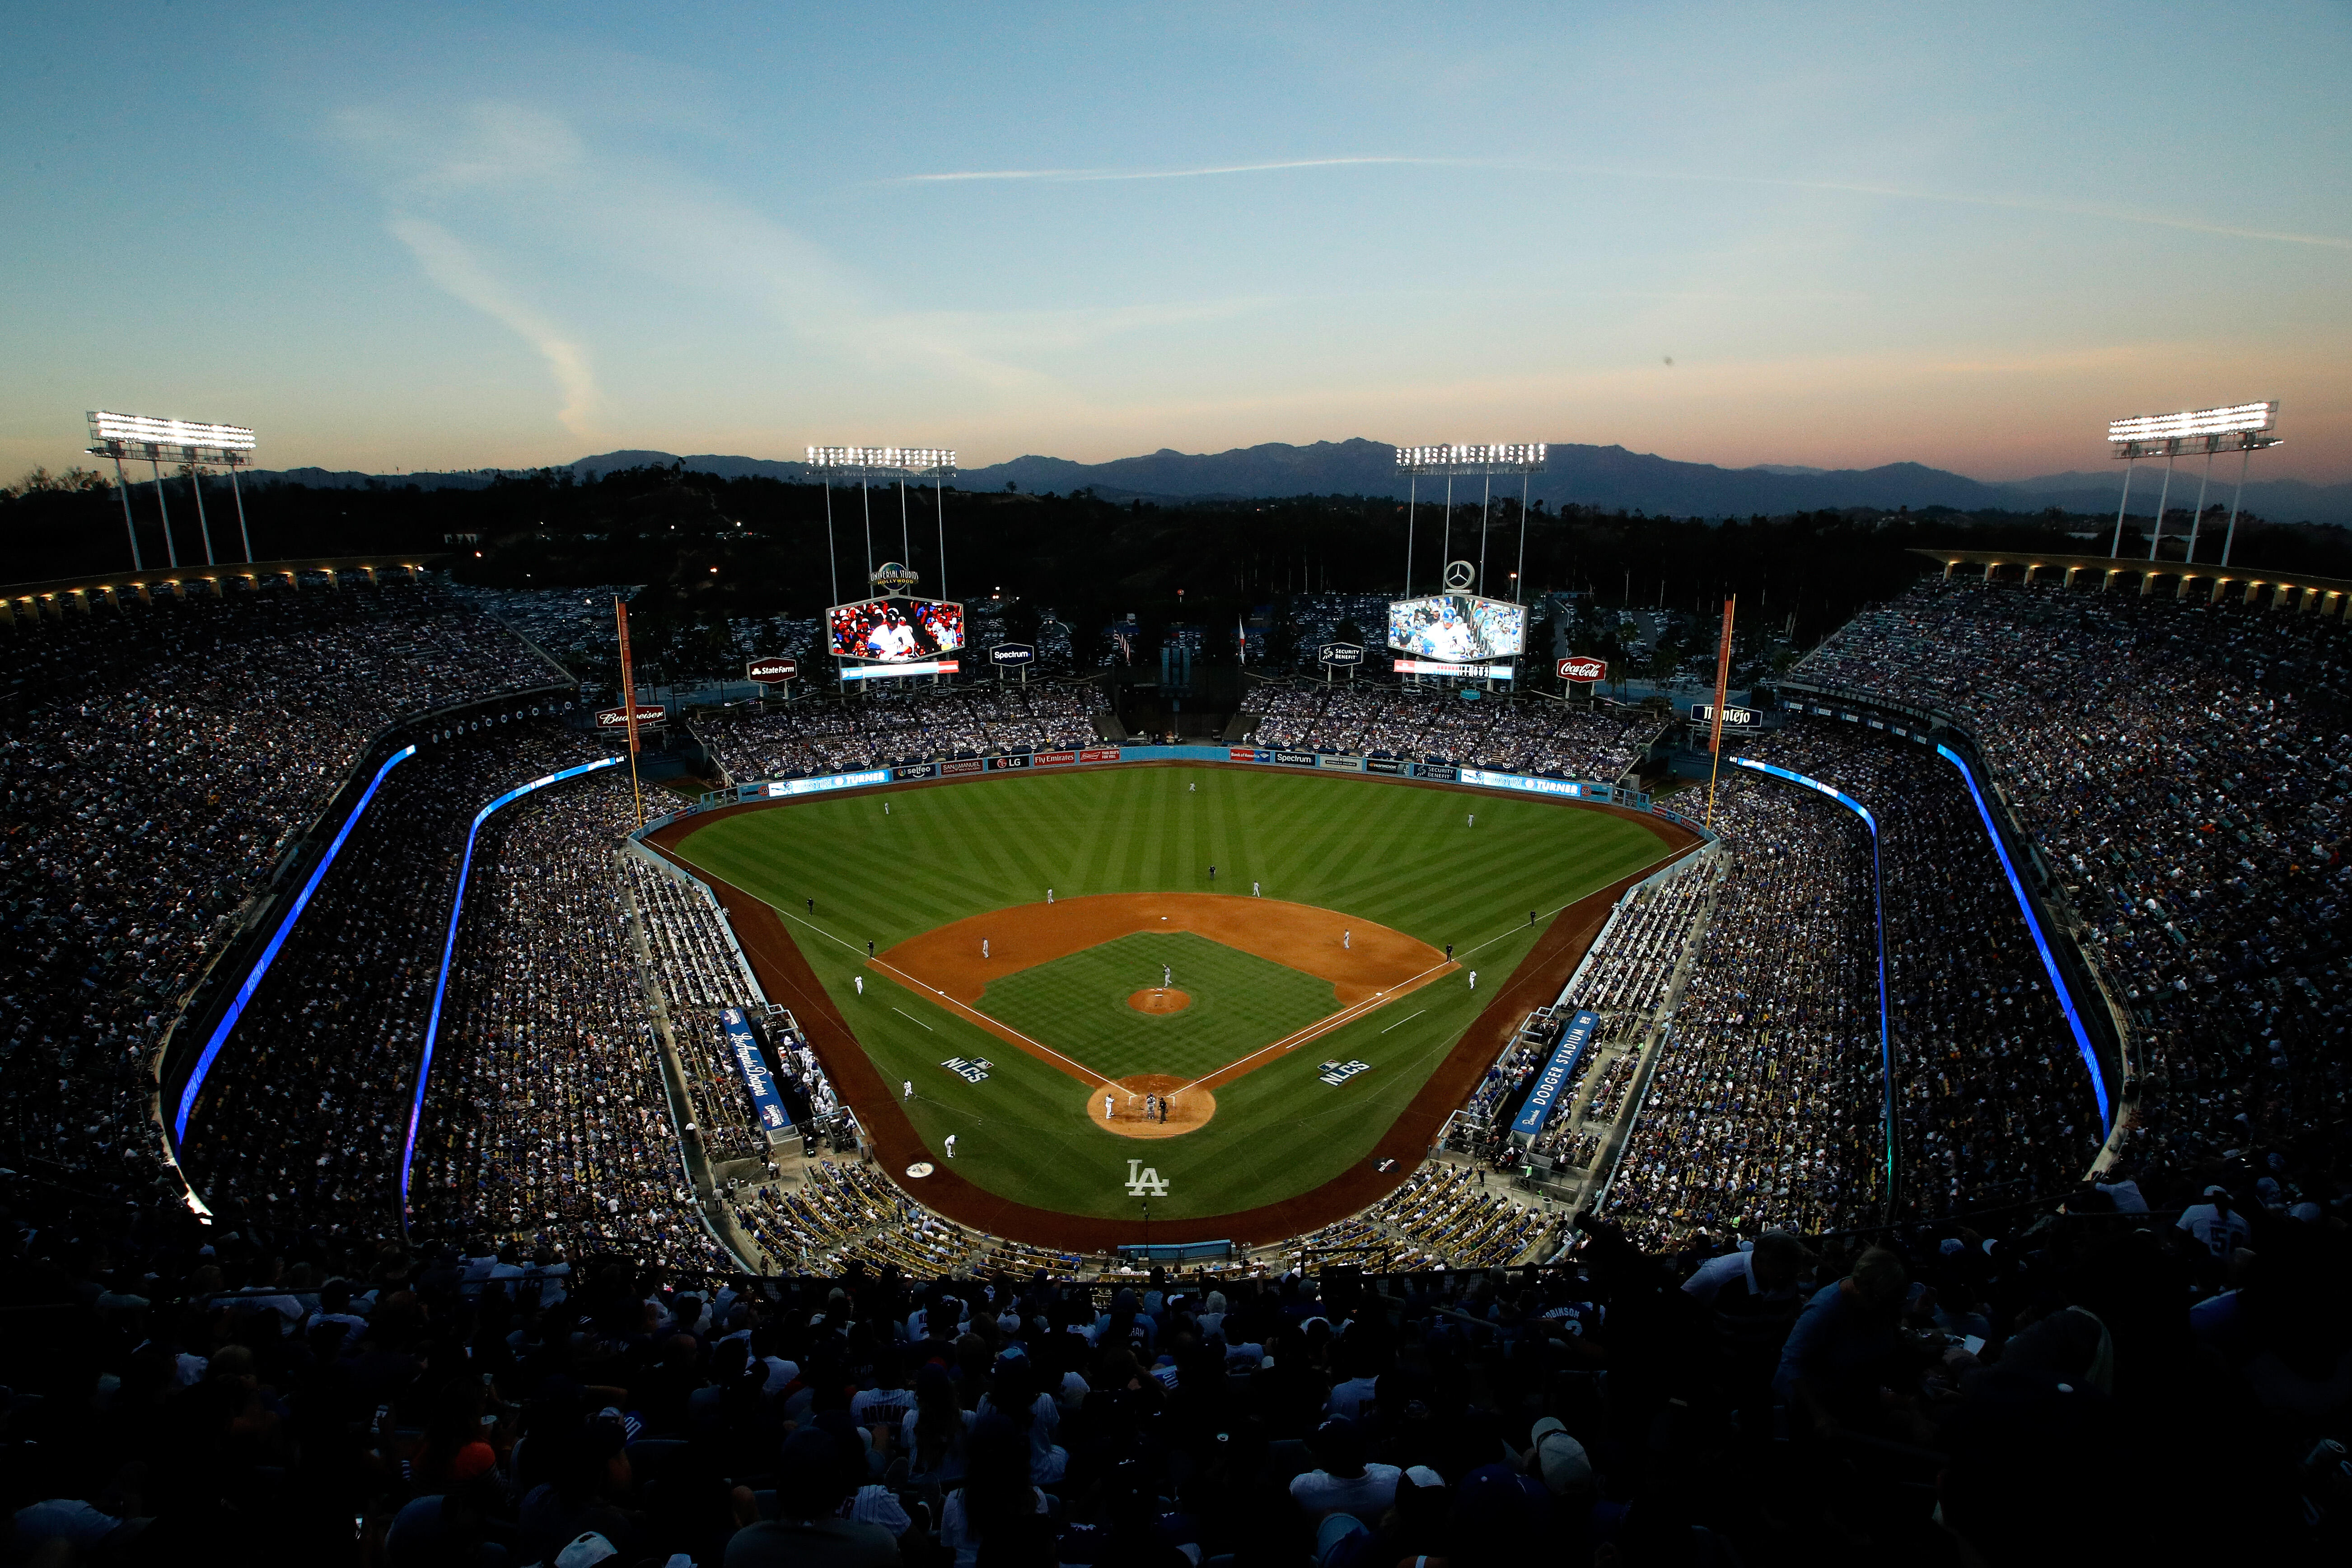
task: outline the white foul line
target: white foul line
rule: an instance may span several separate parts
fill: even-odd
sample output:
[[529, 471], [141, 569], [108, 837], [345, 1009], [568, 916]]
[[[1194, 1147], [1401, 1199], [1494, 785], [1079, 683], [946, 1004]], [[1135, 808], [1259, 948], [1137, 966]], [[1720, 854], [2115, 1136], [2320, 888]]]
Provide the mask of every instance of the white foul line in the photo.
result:
[[1421, 1016], [1428, 1010], [1424, 1008], [1416, 1011], [1415, 1013], [1397, 1021], [1378, 1033], [1384, 1035], [1406, 1022], [1410, 1022], [1413, 1018]]
[[897, 1012], [923, 1027], [928, 1031], [933, 1032], [932, 1027], [913, 1015], [906, 1013], [904, 1009], [897, 1007], [894, 1004], [892, 1010]]

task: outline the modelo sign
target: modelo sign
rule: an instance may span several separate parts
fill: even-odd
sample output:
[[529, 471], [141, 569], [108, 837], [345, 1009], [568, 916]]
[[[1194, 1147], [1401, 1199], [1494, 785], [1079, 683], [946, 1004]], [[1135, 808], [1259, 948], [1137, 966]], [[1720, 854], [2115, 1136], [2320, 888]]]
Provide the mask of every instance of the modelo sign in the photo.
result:
[[754, 658], [747, 664], [747, 679], [759, 683], [783, 683], [797, 679], [800, 673], [797, 658], [777, 656]]
[[[626, 728], [629, 721], [627, 709], [616, 708], [599, 710], [596, 716], [598, 728], [615, 729]], [[665, 715], [666, 706], [639, 704], [635, 709], [636, 722], [640, 726], [661, 723]]]
[[1036, 657], [1036, 648], [1032, 645], [1018, 643], [1002, 643], [988, 648], [988, 658], [992, 664], [1000, 667], [1020, 667], [1034, 662]]
[[1592, 683], [1606, 679], [1608, 667], [1605, 660], [1587, 656], [1576, 656], [1559, 659], [1557, 666], [1558, 677], [1565, 681]]
[[1361, 645], [1341, 642], [1321, 644], [1318, 650], [1318, 662], [1327, 666], [1355, 666], [1362, 663], [1366, 650]]

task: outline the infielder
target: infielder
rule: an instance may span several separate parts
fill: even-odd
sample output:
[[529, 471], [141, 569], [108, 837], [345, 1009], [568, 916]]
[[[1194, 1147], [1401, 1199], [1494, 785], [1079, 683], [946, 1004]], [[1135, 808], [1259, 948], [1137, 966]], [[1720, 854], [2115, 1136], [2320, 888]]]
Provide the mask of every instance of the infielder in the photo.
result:
[[1114, 1119], [1113, 1113], [1114, 1100], [1111, 1094], [1106, 1093], [1104, 1097], [1105, 1117], [1107, 1123]]
[[1343, 930], [1343, 950], [1351, 951], [1351, 931]]
[[1049, 887], [1046, 890], [1046, 902], [1051, 906], [1055, 901], [1055, 892], [1053, 889]]
[[862, 974], [855, 974], [853, 978], [857, 994], [862, 997], [863, 992], [863, 979]]
[[1468, 989], [1475, 991], [1477, 979], [1477, 972], [1474, 969], [1468, 972]]
[[902, 1098], [911, 1100], [914, 1095], [913, 1086], [911, 1080], [904, 1080]]
[[988, 959], [991, 955], [989, 939], [983, 937], [982, 945], [982, 953], [983, 959]]
[[1163, 964], [1163, 980], [1162, 990], [1172, 987], [1172, 967]]
[[948, 1134], [945, 1140], [945, 1150], [946, 1157], [950, 1160], [956, 1157], [955, 1151], [956, 1134]]
[[1261, 896], [1260, 889], [1260, 883], [1255, 879], [1252, 884], [1253, 889], [1253, 897], [1256, 897]]

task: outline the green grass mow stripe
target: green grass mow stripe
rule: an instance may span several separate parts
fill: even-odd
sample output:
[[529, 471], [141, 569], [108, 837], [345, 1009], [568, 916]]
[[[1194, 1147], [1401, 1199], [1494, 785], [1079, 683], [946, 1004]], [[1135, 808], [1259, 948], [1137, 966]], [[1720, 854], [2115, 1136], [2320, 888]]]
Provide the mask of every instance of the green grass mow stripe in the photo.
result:
[[[1339, 1009], [1332, 984], [1191, 933], [1139, 932], [992, 983], [978, 1005], [980, 1010], [1113, 1079], [1145, 1072], [1198, 1078]], [[1157, 1016], [1139, 1013], [1127, 1004], [1132, 992], [1159, 985], [1164, 964], [1192, 1002], [1182, 1012]]]

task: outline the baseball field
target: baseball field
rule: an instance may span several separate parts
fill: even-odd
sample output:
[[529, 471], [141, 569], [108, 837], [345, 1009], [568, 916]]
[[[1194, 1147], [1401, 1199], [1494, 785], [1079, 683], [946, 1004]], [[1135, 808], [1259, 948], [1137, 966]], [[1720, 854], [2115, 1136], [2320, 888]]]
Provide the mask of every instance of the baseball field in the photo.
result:
[[1073, 1247], [1138, 1239], [1147, 1200], [1153, 1239], [1265, 1239], [1347, 1212], [1406, 1175], [1436, 1126], [1531, 1006], [1549, 1002], [1622, 885], [1679, 854], [1689, 836], [1633, 814], [1399, 783], [1239, 766], [1126, 765], [844, 794], [727, 811], [666, 828], [655, 840], [715, 886], [772, 998], [793, 1009], [895, 1176], [942, 1213], [1025, 1240]]

